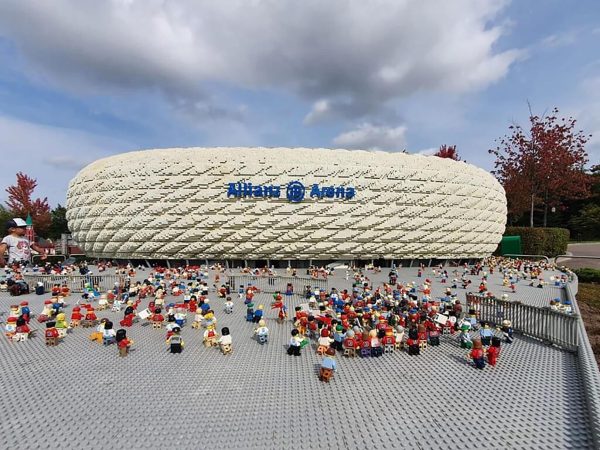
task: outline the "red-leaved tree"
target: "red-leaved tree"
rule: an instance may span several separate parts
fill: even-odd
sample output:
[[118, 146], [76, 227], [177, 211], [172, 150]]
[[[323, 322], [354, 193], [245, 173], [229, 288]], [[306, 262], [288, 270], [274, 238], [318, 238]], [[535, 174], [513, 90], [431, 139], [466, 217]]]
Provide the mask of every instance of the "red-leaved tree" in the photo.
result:
[[456, 161], [460, 161], [461, 160], [456, 149], [456, 145], [449, 146], [445, 145], [441, 145], [439, 149], [433, 156], [438, 156], [436, 157], [451, 159]]
[[28, 214], [31, 214], [35, 231], [38, 235], [46, 236], [51, 223], [50, 208], [46, 197], [43, 199], [38, 198], [33, 201], [32, 195], [37, 185], [37, 181], [25, 174], [20, 172], [16, 174], [17, 180], [17, 184], [13, 186], [9, 186], [6, 190], [8, 194], [8, 199], [6, 203], [8, 208], [15, 217], [26, 218]]
[[576, 120], [571, 117], [558, 118], [559, 110], [555, 107], [550, 115], [541, 117], [530, 112], [528, 131], [517, 125], [509, 126], [510, 133], [499, 140], [499, 146], [488, 151], [496, 157], [494, 173], [504, 187], [507, 197], [509, 213], [517, 216], [529, 210], [530, 218], [530, 226], [533, 227], [533, 217], [535, 208], [541, 204], [543, 211], [543, 225], [546, 226], [548, 209], [562, 205], [573, 199], [589, 196], [589, 179], [584, 167], [588, 160], [585, 145], [590, 136], [575, 130]]

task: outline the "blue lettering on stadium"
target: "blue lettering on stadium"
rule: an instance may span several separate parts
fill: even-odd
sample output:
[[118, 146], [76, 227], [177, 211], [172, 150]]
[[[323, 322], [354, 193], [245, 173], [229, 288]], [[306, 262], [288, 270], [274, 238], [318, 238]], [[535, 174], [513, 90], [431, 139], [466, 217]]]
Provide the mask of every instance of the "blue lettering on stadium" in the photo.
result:
[[[305, 187], [300, 181], [292, 181], [285, 187], [284, 194], [288, 201], [293, 202], [301, 202], [304, 198], [319, 199], [335, 199], [340, 200], [344, 199], [349, 200], [355, 197], [356, 191], [354, 187], [340, 186], [331, 186], [314, 184], [310, 187]], [[256, 185], [250, 182], [234, 182], [228, 184], [227, 196], [238, 198], [281, 198], [283, 188], [278, 185]]]

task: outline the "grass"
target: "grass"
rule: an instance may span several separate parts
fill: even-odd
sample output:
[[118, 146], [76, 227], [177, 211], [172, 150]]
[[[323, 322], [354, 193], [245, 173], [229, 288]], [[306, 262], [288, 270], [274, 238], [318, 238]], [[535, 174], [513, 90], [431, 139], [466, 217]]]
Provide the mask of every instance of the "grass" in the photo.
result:
[[578, 289], [577, 300], [583, 321], [597, 362], [600, 367], [600, 283], [579, 283]]

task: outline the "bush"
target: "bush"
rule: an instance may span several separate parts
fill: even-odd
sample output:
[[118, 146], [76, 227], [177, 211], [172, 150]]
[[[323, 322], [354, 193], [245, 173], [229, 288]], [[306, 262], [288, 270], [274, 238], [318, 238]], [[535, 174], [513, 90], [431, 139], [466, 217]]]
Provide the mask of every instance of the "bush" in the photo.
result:
[[596, 269], [588, 268], [582, 268], [580, 269], [575, 269], [574, 271], [578, 278], [579, 282], [600, 282], [600, 270]]
[[507, 227], [505, 233], [508, 236], [521, 236], [523, 254], [540, 255], [544, 255], [550, 257], [554, 257], [561, 254], [565, 254], [569, 241], [570, 234], [568, 229], [558, 228], [542, 228], [520, 227]]

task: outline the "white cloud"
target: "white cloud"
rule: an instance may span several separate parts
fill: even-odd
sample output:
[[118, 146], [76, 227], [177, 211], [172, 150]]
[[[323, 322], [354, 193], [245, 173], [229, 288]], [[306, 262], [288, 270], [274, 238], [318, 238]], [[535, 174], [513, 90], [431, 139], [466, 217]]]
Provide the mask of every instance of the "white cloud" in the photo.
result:
[[336, 116], [356, 118], [380, 112], [387, 102], [424, 90], [465, 92], [483, 88], [503, 78], [520, 53], [517, 49], [500, 52], [493, 49], [507, 27], [501, 13], [505, 3], [491, 0], [457, 0], [450, 2], [403, 2], [395, 0], [360, 1], [340, 0], [306, 0], [199, 2], [195, 0], [168, 2], [161, 0], [115, 0], [104, 2], [83, 2], [72, 0], [45, 1], [0, 2], [0, 27], [3, 35], [13, 41], [23, 56], [30, 76], [79, 94], [116, 93], [137, 89], [161, 92], [175, 106], [193, 114], [239, 120], [237, 105], [227, 105], [223, 99], [215, 100], [209, 93], [214, 82], [239, 88], [284, 89], [315, 105], [304, 121], [310, 123]]
[[396, 127], [378, 126], [368, 123], [363, 123], [353, 130], [341, 134], [333, 139], [333, 144], [340, 147], [350, 149], [381, 150], [393, 150], [398, 151], [404, 149], [406, 144], [406, 127], [402, 126]]
[[5, 189], [16, 182], [16, 173], [21, 171], [38, 180], [38, 186], [34, 192], [34, 197], [48, 197], [52, 208], [58, 203], [65, 204], [65, 197], [69, 180], [84, 166], [97, 159], [114, 153], [134, 149], [134, 145], [127, 142], [66, 128], [53, 127], [20, 120], [0, 115], [0, 147], [2, 151], [2, 183], [0, 187], [0, 201], [4, 201], [6, 197]]
[[556, 34], [552, 34], [544, 38], [541, 42], [542, 47], [551, 48], [563, 47], [568, 46], [574, 44], [577, 40], [579, 34], [579, 30], [571, 30], [566, 32]]

